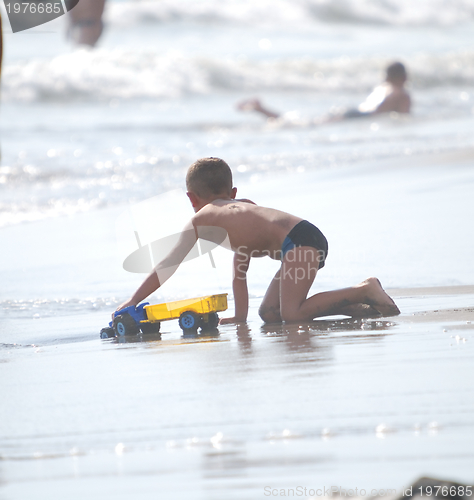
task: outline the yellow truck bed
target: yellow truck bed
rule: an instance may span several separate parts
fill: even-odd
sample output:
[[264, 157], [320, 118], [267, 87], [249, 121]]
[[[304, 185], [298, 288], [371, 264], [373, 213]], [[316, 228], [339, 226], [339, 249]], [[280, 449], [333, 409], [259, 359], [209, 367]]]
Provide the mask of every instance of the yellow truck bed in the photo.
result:
[[178, 319], [182, 313], [190, 311], [200, 315], [204, 315], [227, 310], [227, 293], [189, 299], [153, 305], [148, 305], [144, 307], [147, 318], [146, 322], [166, 321], [167, 320]]

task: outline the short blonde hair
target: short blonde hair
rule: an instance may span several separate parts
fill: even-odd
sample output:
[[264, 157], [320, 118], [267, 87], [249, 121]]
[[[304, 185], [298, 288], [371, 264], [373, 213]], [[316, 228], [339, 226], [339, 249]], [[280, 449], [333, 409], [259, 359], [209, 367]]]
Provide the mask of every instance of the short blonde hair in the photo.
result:
[[231, 169], [226, 162], [221, 159], [212, 157], [199, 159], [189, 167], [186, 177], [186, 184], [187, 190], [194, 193], [200, 197], [205, 199], [214, 195], [225, 194], [230, 194], [233, 182]]

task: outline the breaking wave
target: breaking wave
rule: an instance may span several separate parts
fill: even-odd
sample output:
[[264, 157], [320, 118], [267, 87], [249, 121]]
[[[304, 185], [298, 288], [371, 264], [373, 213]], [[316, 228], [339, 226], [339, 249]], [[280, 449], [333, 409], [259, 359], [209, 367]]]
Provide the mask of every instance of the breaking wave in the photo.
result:
[[[320, 59], [308, 57], [259, 61], [245, 57], [223, 58], [185, 55], [180, 52], [157, 53], [152, 51], [112, 50], [103, 49], [93, 50], [81, 49], [69, 54], [65, 54], [49, 59], [38, 59], [6, 65], [3, 75], [3, 100], [21, 102], [74, 101], [93, 101], [145, 99], [166, 99], [228, 91], [254, 92], [273, 91], [307, 91], [330, 92], [337, 91], [354, 92], [367, 91], [381, 78], [384, 67], [391, 61], [387, 58], [375, 57]], [[442, 54], [419, 54], [404, 61], [409, 69], [412, 85], [419, 89], [443, 86], [474, 86], [474, 50], [467, 50]]]
[[319, 23], [362, 23], [388, 25], [416, 26], [427, 25], [443, 26], [474, 20], [474, 4], [469, 0], [417, 0], [415, 8], [412, 0], [236, 0], [223, 0], [216, 2], [211, 0], [191, 1], [177, 1], [170, 0], [152, 1], [138, 1], [112, 2], [108, 5], [107, 21], [113, 24], [126, 25], [130, 24], [182, 22], [243, 24], [253, 26], [287, 26], [291, 25], [298, 26]]

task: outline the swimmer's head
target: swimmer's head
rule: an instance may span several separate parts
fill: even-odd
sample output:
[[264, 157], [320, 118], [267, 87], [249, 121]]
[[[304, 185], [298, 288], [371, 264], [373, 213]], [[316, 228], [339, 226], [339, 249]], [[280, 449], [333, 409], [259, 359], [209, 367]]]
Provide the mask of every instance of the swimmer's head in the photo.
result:
[[391, 83], [398, 84], [404, 83], [407, 79], [407, 74], [405, 66], [399, 62], [394, 62], [387, 67], [386, 72], [386, 81]]

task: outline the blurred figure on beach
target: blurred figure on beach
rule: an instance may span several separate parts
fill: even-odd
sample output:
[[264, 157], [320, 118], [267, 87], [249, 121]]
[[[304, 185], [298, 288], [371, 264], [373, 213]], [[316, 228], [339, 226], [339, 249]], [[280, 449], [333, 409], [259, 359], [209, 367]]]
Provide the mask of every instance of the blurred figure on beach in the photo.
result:
[[1, 80], [1, 73], [2, 65], [3, 47], [3, 40], [2, 23], [1, 12], [0, 15], [0, 82]]
[[[1, 83], [1, 73], [2, 67], [3, 49], [3, 38], [2, 25], [2, 21], [1, 12], [0, 14], [0, 85]], [[1, 160], [1, 145], [0, 147], [0, 162]]]
[[[405, 87], [407, 79], [407, 72], [405, 66], [399, 62], [394, 62], [387, 67], [385, 81], [374, 89], [372, 93], [358, 107], [334, 114], [328, 116], [318, 121], [322, 123], [341, 120], [368, 116], [376, 114], [393, 112], [402, 113], [409, 113], [411, 106], [411, 98]], [[259, 99], [249, 99], [237, 105], [237, 109], [247, 112], [254, 111], [261, 114], [267, 118], [272, 120], [280, 118], [282, 115], [263, 106]]]
[[105, 0], [80, 0], [78, 4], [68, 12], [68, 26], [67, 35], [76, 45], [86, 45], [94, 47], [101, 35], [103, 30], [102, 14], [104, 10]]

